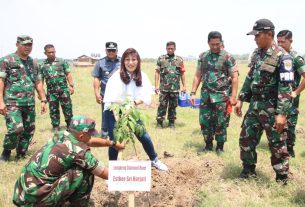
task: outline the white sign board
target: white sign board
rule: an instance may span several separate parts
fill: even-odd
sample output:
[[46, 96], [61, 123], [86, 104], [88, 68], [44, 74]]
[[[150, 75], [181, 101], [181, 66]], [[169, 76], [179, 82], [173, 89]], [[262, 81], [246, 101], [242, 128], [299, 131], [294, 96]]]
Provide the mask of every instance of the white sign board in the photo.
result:
[[109, 166], [108, 187], [108, 191], [150, 191], [151, 185], [151, 161], [109, 161]]

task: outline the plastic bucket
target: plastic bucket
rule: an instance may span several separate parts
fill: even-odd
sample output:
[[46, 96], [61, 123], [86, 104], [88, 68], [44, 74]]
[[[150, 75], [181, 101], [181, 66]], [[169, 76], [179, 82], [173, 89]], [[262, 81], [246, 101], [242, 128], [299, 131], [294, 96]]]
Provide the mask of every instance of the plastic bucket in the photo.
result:
[[183, 107], [189, 107], [191, 105], [190, 102], [190, 98], [188, 94], [189, 93], [185, 93], [181, 92], [179, 95], [178, 100], [178, 106]]

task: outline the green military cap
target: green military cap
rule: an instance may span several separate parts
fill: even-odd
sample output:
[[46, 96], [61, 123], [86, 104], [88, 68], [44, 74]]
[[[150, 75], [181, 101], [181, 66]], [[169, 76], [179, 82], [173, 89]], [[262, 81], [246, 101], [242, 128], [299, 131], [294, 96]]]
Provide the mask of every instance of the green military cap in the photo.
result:
[[86, 132], [93, 136], [98, 134], [97, 130], [95, 128], [96, 123], [95, 122], [93, 119], [83, 116], [73, 116], [70, 123], [69, 128], [77, 131]]
[[23, 35], [21, 35], [17, 37], [17, 42], [23, 45], [31, 43], [33, 43], [33, 38], [29, 37], [31, 36]]

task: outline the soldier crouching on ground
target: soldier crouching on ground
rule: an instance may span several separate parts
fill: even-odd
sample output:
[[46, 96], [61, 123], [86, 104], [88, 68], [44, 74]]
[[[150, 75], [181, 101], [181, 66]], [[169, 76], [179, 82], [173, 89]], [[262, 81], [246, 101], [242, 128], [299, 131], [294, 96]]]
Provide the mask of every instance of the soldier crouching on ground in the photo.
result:
[[269, 142], [269, 148], [271, 152], [271, 164], [276, 174], [276, 182], [287, 183], [289, 168], [289, 156], [286, 145], [287, 132], [286, 123], [286, 116], [290, 113], [291, 103], [291, 83], [294, 81], [293, 76], [292, 57], [280, 47], [275, 44], [274, 39], [274, 31], [275, 27], [271, 21], [267, 19], [261, 19], [256, 21], [251, 32], [246, 35], [255, 35], [254, 39], [258, 47], [254, 52], [251, 59], [250, 69], [240, 92], [237, 103], [235, 107], [235, 113], [241, 117], [242, 102], [250, 102], [249, 108], [244, 117], [239, 141], [240, 149], [240, 156], [243, 165], [243, 169], [240, 175], [241, 178], [248, 178], [251, 176], [256, 176], [256, 170], [257, 156], [256, 147], [259, 143], [264, 129]]
[[34, 154], [25, 167], [23, 167], [21, 174], [16, 183], [13, 198], [13, 203], [18, 206], [62, 206], [65, 202], [69, 201], [72, 206], [88, 206], [90, 196], [94, 181], [94, 175], [108, 180], [108, 168], [95, 158], [91, 152], [89, 147], [99, 147], [106, 146], [113, 147], [117, 150], [124, 150], [124, 145], [115, 143], [109, 140], [98, 138], [91, 138], [91, 135], [97, 134], [95, 127], [95, 121], [89, 118], [82, 116], [74, 116], [71, 121], [70, 128], [66, 131], [61, 131], [48, 141], [47, 144]]

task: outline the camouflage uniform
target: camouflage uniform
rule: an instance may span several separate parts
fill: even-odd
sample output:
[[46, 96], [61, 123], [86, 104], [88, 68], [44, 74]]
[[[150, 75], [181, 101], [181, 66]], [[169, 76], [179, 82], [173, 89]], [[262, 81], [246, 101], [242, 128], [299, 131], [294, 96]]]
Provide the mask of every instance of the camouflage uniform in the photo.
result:
[[[291, 111], [288, 117], [287, 122], [288, 126], [287, 137], [286, 144], [287, 142], [287, 147], [293, 147], [295, 144], [296, 138], [295, 131], [298, 118], [299, 111], [298, 109], [299, 105], [299, 101], [300, 95], [299, 95], [294, 99], [293, 99]], [[295, 70], [294, 77], [295, 80], [293, 84], [292, 83], [293, 90], [296, 90], [299, 86], [302, 74], [303, 73], [305, 72], [305, 62], [302, 56], [299, 55], [296, 51], [291, 49], [289, 53], [292, 56], [293, 60], [293, 66]]]
[[66, 75], [71, 72], [67, 61], [61, 58], [56, 58], [55, 60], [50, 62], [47, 58], [41, 62], [41, 68], [42, 78], [45, 79], [47, 87], [47, 99], [49, 103], [49, 110], [51, 121], [53, 128], [60, 126], [60, 115], [59, 104], [61, 105], [63, 113], [65, 117], [66, 125], [68, 126], [70, 122], [73, 115], [72, 108], [72, 103], [69, 92], [67, 84]]
[[222, 143], [227, 140], [227, 133], [226, 129], [228, 122], [229, 118], [226, 114], [226, 103], [229, 99], [231, 92], [231, 83], [230, 76], [233, 72], [237, 72], [236, 62], [234, 58], [227, 52], [225, 50], [221, 50], [219, 54], [213, 53], [209, 50], [201, 54], [200, 54], [197, 66], [197, 70], [201, 71], [202, 77], [201, 100], [200, 107], [200, 111], [199, 120], [201, 127], [202, 133], [204, 137], [205, 141], [211, 143], [214, 137], [217, 142]]
[[164, 118], [168, 107], [168, 119], [170, 122], [174, 122], [176, 118], [176, 108], [178, 104], [179, 91], [180, 87], [180, 80], [182, 75], [185, 71], [182, 57], [174, 55], [172, 57], [168, 55], [163, 55], [158, 58], [157, 62], [157, 66], [156, 70], [160, 73], [160, 84], [159, 88], [160, 92], [159, 97], [159, 106], [157, 112], [157, 118], [156, 118], [158, 122], [162, 122], [165, 118]]
[[102, 172], [104, 168], [103, 164], [98, 161], [92, 154], [89, 147], [84, 143], [77, 140], [72, 134], [67, 131], [61, 131], [49, 140], [47, 144], [34, 154], [27, 164], [22, 170], [20, 176], [16, 182], [13, 197], [13, 201], [15, 205], [21, 206], [62, 206], [67, 200], [75, 206], [87, 206], [94, 181], [94, 174], [91, 172], [97, 168]]
[[17, 154], [25, 154], [33, 137], [35, 129], [35, 82], [41, 80], [41, 77], [38, 71], [38, 66], [30, 56], [27, 60], [22, 60], [19, 56], [13, 53], [0, 59], [0, 77], [4, 79], [4, 101], [7, 107], [7, 115], [5, 116], [7, 129], [7, 134], [5, 135], [3, 148], [7, 150], [17, 149]]
[[285, 58], [291, 62], [291, 57], [282, 49], [274, 43], [265, 53], [263, 49], [256, 49], [251, 59], [250, 69], [239, 95], [239, 100], [247, 102], [250, 102], [249, 108], [244, 117], [239, 141], [240, 149], [240, 157], [243, 163], [244, 169], [251, 165], [255, 170], [255, 165], [257, 162], [257, 158], [256, 147], [259, 143], [264, 129], [265, 131], [269, 142], [269, 146], [271, 153], [271, 163], [275, 172], [279, 175], [287, 176], [289, 168], [289, 156], [287, 150], [286, 143], [287, 133], [286, 128], [280, 135], [274, 127], [276, 114], [282, 114], [286, 115], [290, 113], [291, 99], [289, 94], [291, 91], [289, 83], [280, 80], [280, 70], [287, 67]]

